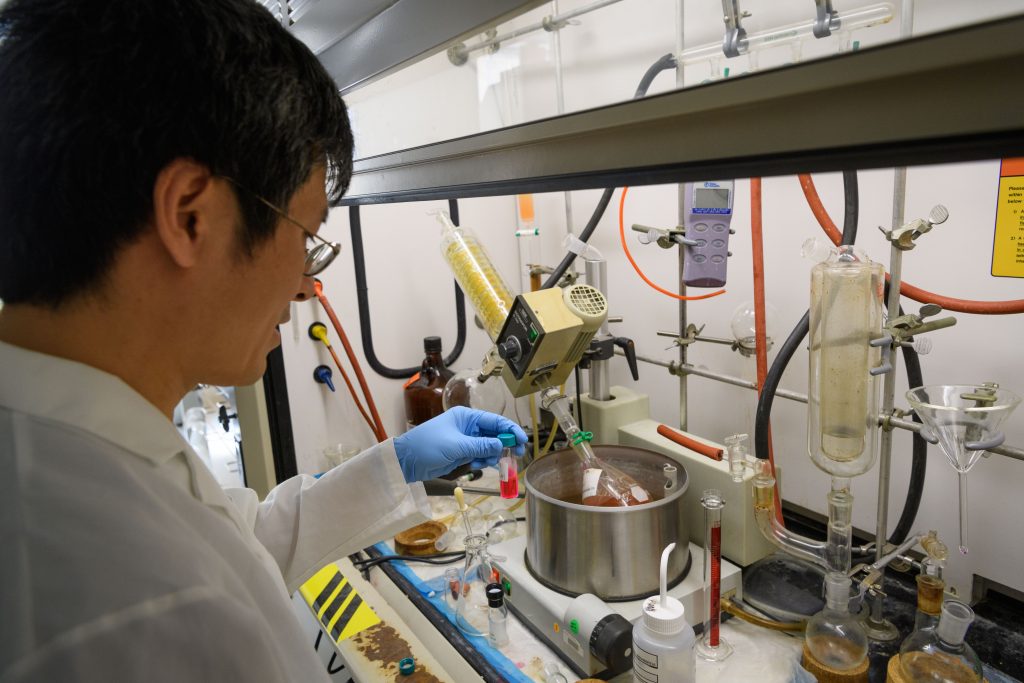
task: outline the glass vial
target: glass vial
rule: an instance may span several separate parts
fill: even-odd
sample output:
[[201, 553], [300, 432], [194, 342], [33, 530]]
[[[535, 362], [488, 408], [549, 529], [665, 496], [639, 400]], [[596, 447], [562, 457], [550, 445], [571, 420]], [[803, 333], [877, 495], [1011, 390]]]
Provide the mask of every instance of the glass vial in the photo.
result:
[[508, 626], [508, 610], [504, 603], [504, 591], [499, 583], [491, 583], [486, 586], [486, 595], [488, 603], [488, 640], [493, 647], [501, 647], [509, 643]]
[[517, 458], [515, 454], [516, 438], [514, 434], [508, 433], [501, 433], [497, 435], [504, 448], [498, 462], [500, 496], [504, 499], [514, 499], [518, 497], [519, 491]]
[[733, 648], [720, 634], [721, 556], [721, 517], [724, 501], [718, 490], [710, 489], [704, 491], [701, 501], [704, 511], [705, 525], [704, 548], [704, 631], [696, 647], [698, 656], [710, 661], [722, 661], [732, 654]]

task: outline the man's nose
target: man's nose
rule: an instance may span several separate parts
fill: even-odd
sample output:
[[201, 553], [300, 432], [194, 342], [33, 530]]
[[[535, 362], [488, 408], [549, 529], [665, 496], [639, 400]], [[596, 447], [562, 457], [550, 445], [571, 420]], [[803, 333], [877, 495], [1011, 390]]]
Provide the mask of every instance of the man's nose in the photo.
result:
[[302, 279], [300, 288], [294, 297], [294, 301], [305, 301], [314, 297], [315, 297], [314, 282], [314, 278], [311, 276], [306, 276], [304, 275]]

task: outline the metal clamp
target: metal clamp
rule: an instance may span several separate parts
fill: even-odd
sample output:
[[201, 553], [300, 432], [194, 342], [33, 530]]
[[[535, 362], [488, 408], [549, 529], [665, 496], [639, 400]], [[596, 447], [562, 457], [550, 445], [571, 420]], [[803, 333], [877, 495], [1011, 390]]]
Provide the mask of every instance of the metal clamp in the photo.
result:
[[1003, 432], [996, 432], [986, 439], [979, 441], [968, 441], [964, 443], [965, 448], [969, 450], [976, 451], [988, 450], [999, 446], [1003, 444], [1005, 440], [1005, 436]]
[[923, 439], [929, 443], [934, 445], [938, 443], [938, 439], [931, 429], [926, 426], [922, 426], [918, 432], [918, 433]]
[[728, 58], [736, 57], [745, 52], [747, 48], [747, 35], [745, 30], [741, 25], [742, 18], [749, 17], [751, 13], [742, 11], [739, 7], [739, 0], [722, 0], [724, 16], [723, 18], [726, 28], [723, 44], [723, 52]]
[[949, 212], [943, 205], [939, 204], [932, 208], [927, 219], [917, 219], [898, 228], [887, 230], [880, 225], [879, 229], [886, 238], [899, 250], [906, 251], [912, 250], [915, 246], [915, 240], [922, 235], [930, 231], [935, 226], [943, 223], [949, 218]]
[[876, 339], [870, 340], [869, 344], [873, 347], [881, 347], [882, 353], [881, 364], [877, 367], [869, 369], [870, 375], [875, 376], [882, 375], [892, 371], [893, 367], [891, 362], [891, 358], [893, 337], [888, 333], [884, 333], [882, 337]]
[[[942, 306], [935, 304], [926, 304], [919, 309], [918, 313], [906, 314], [890, 320], [885, 327], [893, 337], [896, 343], [902, 346], [914, 336], [941, 329], [954, 326], [957, 322], [955, 317], [949, 316], [925, 322], [927, 318], [932, 317], [943, 311]], [[931, 343], [919, 344], [916, 340], [913, 344], [915, 349], [921, 348], [925, 354], [931, 350]]]
[[816, 10], [816, 17], [812, 28], [813, 34], [816, 38], [824, 38], [830, 36], [833, 30], [839, 30], [841, 23], [839, 15], [832, 7], [832, 0], [815, 0]]
[[[685, 347], [699, 341], [729, 346], [732, 350], [740, 352], [745, 358], [753, 355], [755, 349], [753, 345], [748, 345], [740, 340], [701, 335], [706, 325], [697, 326], [691, 323], [687, 327], [683, 335], [679, 335], [674, 332], [658, 331], [656, 335], [673, 339], [673, 347]], [[769, 337], [767, 341], [768, 350], [772, 347], [773, 340]]]
[[[987, 451], [1002, 445], [1005, 441], [1005, 434], [1002, 432], [995, 432], [985, 439], [974, 441], [965, 441], [964, 446], [967, 450], [976, 451]], [[924, 440], [933, 445], [938, 443], [938, 438], [934, 432], [926, 426], [922, 426], [918, 433]]]
[[688, 246], [698, 246], [699, 244], [696, 240], [690, 239], [685, 236], [685, 230], [680, 227], [669, 229], [663, 229], [646, 226], [639, 224], [635, 224], [631, 226], [634, 231], [639, 232], [638, 241], [643, 244], [648, 244], [655, 242], [663, 248], [668, 249], [678, 244]]

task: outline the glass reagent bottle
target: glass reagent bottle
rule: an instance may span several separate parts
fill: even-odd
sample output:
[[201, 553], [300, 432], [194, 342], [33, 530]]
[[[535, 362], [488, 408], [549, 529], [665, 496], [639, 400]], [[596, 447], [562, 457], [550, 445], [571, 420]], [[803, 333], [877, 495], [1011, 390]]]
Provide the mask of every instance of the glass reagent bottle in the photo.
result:
[[509, 644], [508, 625], [508, 610], [504, 603], [504, 591], [499, 583], [489, 583], [486, 588], [486, 595], [488, 602], [488, 624], [489, 628], [488, 637], [490, 644], [496, 647], [500, 647]]

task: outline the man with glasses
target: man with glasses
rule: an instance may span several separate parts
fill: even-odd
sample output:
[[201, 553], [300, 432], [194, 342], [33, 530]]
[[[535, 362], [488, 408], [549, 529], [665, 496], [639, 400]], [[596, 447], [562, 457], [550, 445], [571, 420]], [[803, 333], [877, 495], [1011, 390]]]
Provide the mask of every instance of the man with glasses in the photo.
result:
[[444, 474], [462, 464], [493, 465], [502, 450], [495, 433], [512, 430], [523, 444], [523, 430], [503, 417], [461, 408], [367, 451], [318, 479], [302, 475], [278, 485], [262, 503], [251, 490], [223, 491], [168, 419], [181, 397], [196, 384], [242, 385], [259, 379], [291, 302], [313, 297], [313, 276], [331, 263], [341, 247], [318, 234], [330, 202], [344, 194], [351, 172], [352, 139], [344, 103], [316, 58], [253, 0], [10, 0], [0, 8], [0, 298], [0, 513], [0, 681], [243, 680], [247, 681], [328, 680], [292, 612], [290, 594], [321, 566], [417, 523], [429, 512], [420, 481]]

